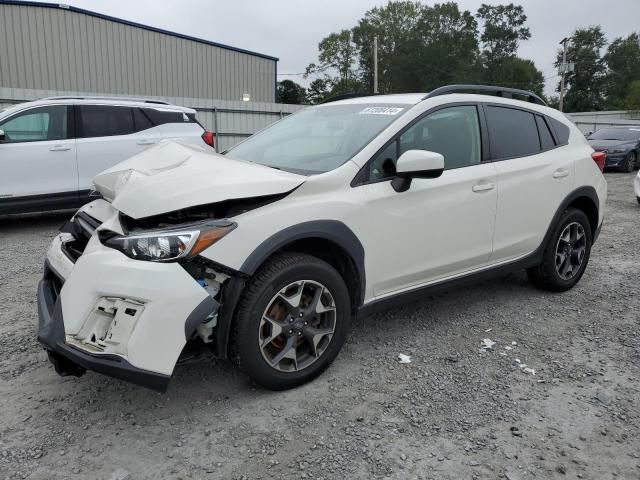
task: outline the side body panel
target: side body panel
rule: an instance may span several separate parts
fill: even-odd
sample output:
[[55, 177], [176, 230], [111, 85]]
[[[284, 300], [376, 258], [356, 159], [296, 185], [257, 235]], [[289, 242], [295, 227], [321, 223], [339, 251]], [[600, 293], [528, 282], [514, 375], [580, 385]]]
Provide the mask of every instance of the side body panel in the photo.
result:
[[495, 185], [496, 179], [494, 164], [486, 163], [446, 171], [437, 179], [414, 179], [409, 190], [401, 193], [395, 192], [388, 181], [355, 187], [363, 190], [367, 200], [360, 215], [353, 219], [353, 226], [365, 240], [365, 250], [372, 260], [368, 272], [376, 297], [419, 284], [486, 265], [491, 255], [497, 196], [495, 188], [474, 192], [477, 185]]
[[492, 261], [501, 261], [518, 258], [530, 253], [539, 246], [558, 207], [564, 199], [573, 189], [575, 176], [573, 147], [568, 145], [530, 156], [494, 162], [497, 174], [498, 194], [498, 204]]

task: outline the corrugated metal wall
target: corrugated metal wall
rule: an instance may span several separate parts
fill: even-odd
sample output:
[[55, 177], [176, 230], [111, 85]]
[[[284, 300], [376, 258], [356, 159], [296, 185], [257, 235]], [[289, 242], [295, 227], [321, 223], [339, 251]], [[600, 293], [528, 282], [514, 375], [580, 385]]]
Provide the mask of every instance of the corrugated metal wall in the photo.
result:
[[170, 35], [76, 11], [71, 9], [0, 3], [0, 87], [70, 91], [103, 92], [102, 93], [172, 97], [215, 98], [227, 100], [241, 100], [243, 93], [249, 93], [254, 102], [275, 102], [276, 59], [268, 56], [254, 55]]
[[[306, 107], [303, 106], [261, 102], [248, 102], [198, 98], [172, 97], [162, 97], [156, 96], [151, 98], [163, 100], [173, 104], [190, 107], [197, 110], [197, 118], [207, 129], [217, 134], [217, 150], [221, 152], [229, 148], [272, 123], [287, 115]], [[17, 103], [52, 96], [71, 96], [92, 95], [88, 92], [0, 88], [0, 110]], [[104, 95], [104, 91], [97, 94]]]

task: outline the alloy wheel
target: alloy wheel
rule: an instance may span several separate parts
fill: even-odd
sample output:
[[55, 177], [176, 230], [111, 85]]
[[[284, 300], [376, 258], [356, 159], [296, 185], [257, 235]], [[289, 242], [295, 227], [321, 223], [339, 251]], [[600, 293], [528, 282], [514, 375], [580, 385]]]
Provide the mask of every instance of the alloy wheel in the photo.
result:
[[272, 297], [261, 318], [258, 337], [260, 351], [267, 364], [278, 371], [293, 372], [303, 370], [318, 360], [326, 350], [331, 342], [336, 326], [336, 308], [333, 296], [327, 287], [318, 282], [310, 280], [302, 280], [288, 284]]
[[579, 272], [586, 255], [587, 239], [583, 226], [577, 222], [570, 222], [562, 231], [557, 243], [555, 259], [556, 270], [559, 276], [565, 280], [570, 280]]

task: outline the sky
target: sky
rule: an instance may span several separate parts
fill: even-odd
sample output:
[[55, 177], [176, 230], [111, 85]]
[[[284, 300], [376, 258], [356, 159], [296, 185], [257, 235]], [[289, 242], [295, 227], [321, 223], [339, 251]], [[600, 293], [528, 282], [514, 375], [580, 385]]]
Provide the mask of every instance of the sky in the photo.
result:
[[[278, 69], [280, 80], [288, 78], [303, 84], [307, 83], [300, 74], [309, 63], [316, 61], [318, 43], [330, 33], [353, 27], [368, 9], [387, 4], [386, 0], [144, 0], [62, 0], [70, 5], [144, 24], [274, 56], [279, 58]], [[559, 79], [553, 64], [559, 41], [577, 28], [600, 24], [609, 40], [640, 30], [640, 0], [481, 0], [458, 0], [459, 7], [475, 13], [482, 3], [496, 4], [513, 2], [524, 7], [531, 33], [531, 39], [520, 44], [519, 56], [533, 60], [546, 79], [546, 93], [553, 93]], [[429, 5], [437, 2], [421, 0]]]

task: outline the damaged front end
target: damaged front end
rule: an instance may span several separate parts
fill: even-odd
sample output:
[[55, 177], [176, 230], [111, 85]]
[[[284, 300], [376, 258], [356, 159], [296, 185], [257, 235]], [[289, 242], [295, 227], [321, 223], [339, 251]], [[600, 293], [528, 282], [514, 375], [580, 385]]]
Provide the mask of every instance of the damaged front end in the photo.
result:
[[110, 203], [101, 199], [86, 206], [61, 228], [62, 232], [54, 241], [48, 253], [44, 276], [39, 286], [38, 300], [40, 323], [38, 338], [47, 350], [50, 359], [59, 374], [80, 376], [88, 369], [161, 391], [166, 389], [176, 364], [186, 363], [206, 357], [226, 358], [232, 314], [247, 280], [246, 275], [205, 258], [200, 253], [235, 229], [238, 225], [228, 218], [277, 200], [284, 195], [267, 196], [188, 208], [151, 217], [135, 219], [113, 209]]
[[94, 177], [95, 190], [104, 197], [84, 206], [53, 241], [48, 252], [44, 276], [39, 287], [38, 301], [40, 322], [38, 338], [43, 343], [59, 373], [77, 375], [88, 369], [163, 391], [188, 343], [200, 345], [218, 357], [225, 357], [231, 321], [235, 306], [247, 280], [245, 275], [205, 258], [201, 253], [236, 229], [235, 217], [284, 198], [301, 185], [306, 177], [218, 155], [186, 145], [170, 142], [148, 150]]

